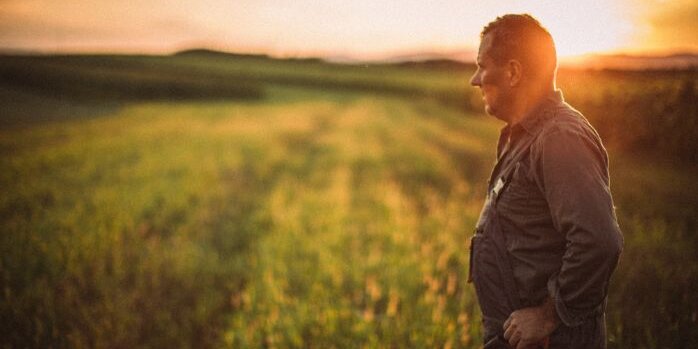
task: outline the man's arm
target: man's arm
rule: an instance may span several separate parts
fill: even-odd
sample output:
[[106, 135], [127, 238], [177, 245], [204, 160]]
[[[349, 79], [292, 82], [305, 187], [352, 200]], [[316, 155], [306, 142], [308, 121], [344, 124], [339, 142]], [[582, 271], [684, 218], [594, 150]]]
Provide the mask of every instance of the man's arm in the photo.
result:
[[548, 285], [549, 295], [553, 300], [559, 318], [566, 326], [577, 326], [592, 314], [604, 302], [610, 277], [617, 264], [622, 247], [622, 237], [616, 221], [609, 186], [606, 156], [604, 149], [596, 142], [594, 134], [576, 125], [566, 125], [562, 124], [544, 132], [531, 150], [538, 177], [536, 179], [547, 200], [555, 230], [564, 235], [567, 243], [559, 273], [550, 278]]
[[589, 134], [573, 125], [556, 126], [541, 135], [537, 144], [533, 145], [531, 150], [532, 162], [535, 167], [536, 181], [547, 200], [555, 230], [564, 235], [567, 242], [560, 271], [551, 277], [548, 284], [549, 296], [540, 306], [521, 309], [513, 312], [504, 324], [505, 338], [515, 348], [527, 348], [543, 344], [561, 322], [570, 327], [576, 326], [592, 315], [605, 299], [610, 276], [616, 266], [622, 247], [622, 237], [615, 218], [608, 182], [606, 154], [600, 144], [596, 142], [593, 134]]

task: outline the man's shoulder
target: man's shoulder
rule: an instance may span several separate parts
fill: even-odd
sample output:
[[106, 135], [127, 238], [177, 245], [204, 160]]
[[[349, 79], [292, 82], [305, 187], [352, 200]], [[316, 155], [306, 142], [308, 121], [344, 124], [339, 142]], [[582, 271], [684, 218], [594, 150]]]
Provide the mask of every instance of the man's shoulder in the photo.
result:
[[582, 113], [565, 102], [561, 102], [550, 110], [550, 115], [542, 127], [540, 132], [537, 138], [531, 146], [531, 151], [536, 159], [546, 152], [546, 149], [550, 150], [564, 146], [569, 149], [575, 149], [579, 150], [586, 149], [590, 150], [597, 155], [599, 160], [603, 162], [607, 162], [607, 153], [599, 135]]
[[541, 129], [540, 139], [545, 138], [552, 134], [559, 133], [589, 137], [592, 139], [600, 141], [600, 138], [597, 132], [582, 113], [565, 102], [560, 102], [553, 107], [550, 111], [551, 114]]

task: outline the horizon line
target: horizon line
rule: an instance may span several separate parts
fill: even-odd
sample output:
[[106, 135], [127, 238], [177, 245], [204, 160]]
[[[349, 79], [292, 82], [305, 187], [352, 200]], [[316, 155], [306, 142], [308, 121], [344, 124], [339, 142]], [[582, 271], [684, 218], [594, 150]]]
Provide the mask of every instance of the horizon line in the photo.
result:
[[[256, 56], [277, 59], [302, 60], [321, 60], [329, 63], [348, 64], [374, 64], [440, 61], [451, 61], [460, 63], [471, 64], [475, 63], [477, 53], [475, 49], [466, 47], [462, 49], [429, 49], [397, 50], [389, 52], [370, 54], [316, 52], [315, 54], [299, 52], [295, 53], [275, 53], [262, 50], [233, 50], [210, 47], [214, 45], [192, 45], [170, 50], [156, 50], [90, 49], [86, 48], [54, 50], [30, 49], [0, 47], [0, 55], [11, 56], [110, 56], [172, 56], [182, 53], [193, 51], [209, 52], [223, 55]], [[587, 66], [593, 68], [631, 68], [635, 69], [673, 67], [698, 67], [698, 50], [688, 48], [678, 49], [637, 51], [633, 50], [600, 52], [566, 56], [557, 58], [561, 67], [582, 67]], [[687, 58], [689, 62], [675, 62], [671, 64], [662, 64], [657, 62], [667, 60]], [[609, 62], [613, 60], [626, 60], [634, 62]]]

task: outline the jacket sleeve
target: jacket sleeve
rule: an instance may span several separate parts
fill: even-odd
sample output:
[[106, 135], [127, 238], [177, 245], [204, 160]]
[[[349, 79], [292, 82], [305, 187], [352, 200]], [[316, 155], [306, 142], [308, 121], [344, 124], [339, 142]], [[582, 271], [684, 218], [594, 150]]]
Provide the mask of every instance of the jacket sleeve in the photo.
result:
[[532, 154], [537, 174], [536, 180], [547, 200], [555, 230], [565, 236], [566, 246], [560, 270], [548, 280], [548, 290], [561, 320], [566, 326], [576, 326], [595, 314], [604, 304], [610, 277], [616, 266], [622, 249], [623, 239], [617, 223], [609, 187], [607, 155], [595, 133], [580, 127], [566, 127], [554, 126], [550, 129], [543, 131]]

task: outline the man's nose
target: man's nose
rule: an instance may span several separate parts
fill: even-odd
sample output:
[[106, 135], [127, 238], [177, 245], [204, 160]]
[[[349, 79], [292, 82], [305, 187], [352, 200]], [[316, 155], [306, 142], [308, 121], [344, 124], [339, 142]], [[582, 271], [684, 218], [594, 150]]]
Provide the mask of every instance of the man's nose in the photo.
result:
[[480, 76], [479, 72], [476, 72], [472, 77], [470, 80], [470, 84], [473, 86], [477, 86], [477, 87], [481, 86], [480, 77]]

